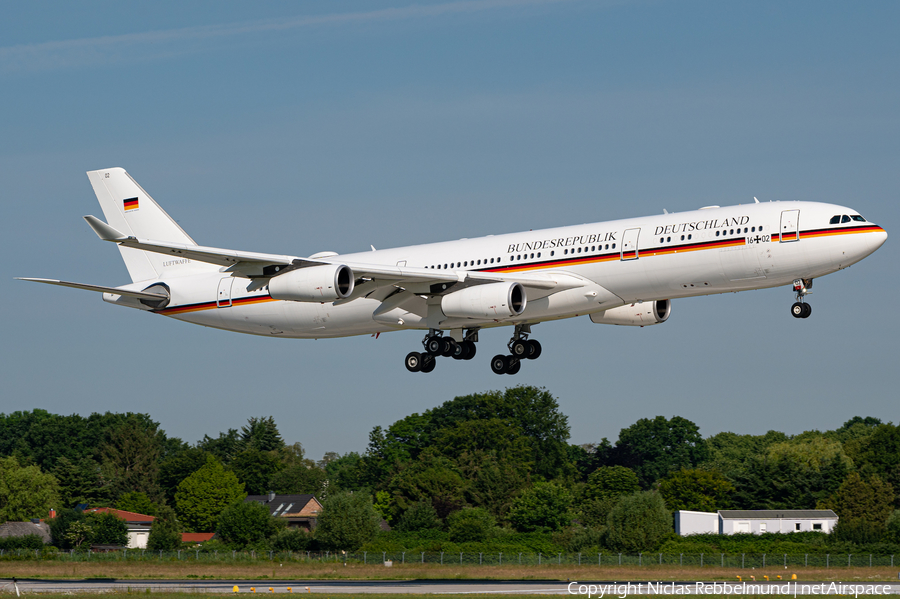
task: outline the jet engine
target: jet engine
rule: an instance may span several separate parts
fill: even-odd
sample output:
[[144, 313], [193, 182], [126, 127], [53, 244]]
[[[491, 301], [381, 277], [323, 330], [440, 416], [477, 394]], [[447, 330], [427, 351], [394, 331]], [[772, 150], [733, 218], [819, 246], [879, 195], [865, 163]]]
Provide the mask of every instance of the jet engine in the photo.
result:
[[524, 287], [520, 283], [514, 282], [510, 283], [502, 282], [474, 286], [442, 296], [441, 305], [441, 310], [447, 317], [470, 318], [506, 318], [519, 315], [524, 311], [526, 304], [526, 295]]
[[590, 315], [592, 322], [600, 324], [608, 324], [630, 326], [647, 326], [665, 322], [669, 317], [671, 310], [671, 300], [656, 300], [623, 306]]
[[270, 279], [268, 287], [270, 296], [275, 299], [282, 300], [305, 302], [324, 302], [347, 298], [354, 289], [355, 279], [352, 269], [345, 265], [322, 265], [295, 269], [276, 276]]

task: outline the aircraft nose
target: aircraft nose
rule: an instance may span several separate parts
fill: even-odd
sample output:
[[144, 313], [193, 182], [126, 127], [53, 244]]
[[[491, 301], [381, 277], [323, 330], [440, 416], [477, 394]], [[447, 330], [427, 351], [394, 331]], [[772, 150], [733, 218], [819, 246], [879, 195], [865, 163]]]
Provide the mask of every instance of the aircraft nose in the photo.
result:
[[869, 236], [870, 246], [872, 252], [878, 249], [884, 244], [888, 237], [887, 231], [880, 227], [878, 227], [878, 231]]

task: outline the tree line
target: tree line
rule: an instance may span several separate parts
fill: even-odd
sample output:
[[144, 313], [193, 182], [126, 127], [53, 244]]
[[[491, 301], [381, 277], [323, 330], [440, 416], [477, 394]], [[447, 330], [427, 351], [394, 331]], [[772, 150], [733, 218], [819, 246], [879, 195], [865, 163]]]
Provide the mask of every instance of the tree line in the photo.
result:
[[[555, 397], [545, 389], [521, 386], [459, 397], [370, 432], [367, 450], [309, 460], [300, 443], [286, 444], [273, 417], [250, 418], [245, 425], [190, 443], [166, 435], [149, 414], [61, 415], [38, 410], [0, 415], [0, 522], [46, 516], [52, 506], [61, 512], [54, 525], [54, 543], [63, 549], [114, 538], [110, 528], [71, 508], [77, 505], [106, 506], [157, 516], [150, 538], [154, 548], [179, 547], [181, 532], [218, 532], [222, 546], [291, 549], [325, 548], [439, 551], [481, 546], [577, 551], [599, 549], [645, 551], [684, 542], [672, 534], [673, 510], [834, 508], [841, 520], [829, 543], [900, 543], [900, 427], [871, 417], [855, 417], [833, 430], [746, 435], [724, 432], [704, 438], [695, 423], [678, 416], [641, 419], [620, 431], [618, 440], [571, 445], [569, 424]], [[287, 529], [260, 504], [243, 502], [244, 496], [269, 493], [313, 494], [325, 505], [314, 535]]]

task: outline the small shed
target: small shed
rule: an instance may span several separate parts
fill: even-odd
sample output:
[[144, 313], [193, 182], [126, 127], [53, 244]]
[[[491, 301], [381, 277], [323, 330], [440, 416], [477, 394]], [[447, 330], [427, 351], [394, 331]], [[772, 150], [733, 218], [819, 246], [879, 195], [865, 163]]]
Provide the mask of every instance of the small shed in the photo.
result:
[[838, 520], [838, 516], [831, 510], [720, 510], [718, 514], [720, 534], [752, 533], [757, 534], [771, 533], [818, 532], [831, 533]]
[[113, 508], [103, 507], [97, 507], [84, 509], [84, 513], [111, 513], [125, 521], [128, 529], [128, 541], [127, 548], [132, 549], [138, 548], [145, 549], [149, 538], [150, 529], [155, 518], [154, 516], [146, 515]]
[[714, 512], [704, 512], [684, 510], [679, 510], [674, 513], [675, 531], [677, 535], [684, 536], [698, 534], [719, 534], [719, 515]]

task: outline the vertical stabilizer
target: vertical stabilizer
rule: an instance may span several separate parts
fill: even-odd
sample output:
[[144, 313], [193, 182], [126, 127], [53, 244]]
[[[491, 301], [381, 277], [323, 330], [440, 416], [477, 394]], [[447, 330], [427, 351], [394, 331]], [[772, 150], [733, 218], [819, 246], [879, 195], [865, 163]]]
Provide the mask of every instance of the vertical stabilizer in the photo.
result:
[[[108, 224], [129, 236], [145, 239], [192, 245], [197, 245], [183, 229], [120, 167], [87, 172], [89, 179]], [[163, 271], [174, 265], [171, 256], [118, 246], [130, 276], [134, 282], [159, 278]], [[208, 265], [193, 264], [193, 268], [209, 269]], [[174, 264], [185, 270], [186, 263]]]

